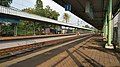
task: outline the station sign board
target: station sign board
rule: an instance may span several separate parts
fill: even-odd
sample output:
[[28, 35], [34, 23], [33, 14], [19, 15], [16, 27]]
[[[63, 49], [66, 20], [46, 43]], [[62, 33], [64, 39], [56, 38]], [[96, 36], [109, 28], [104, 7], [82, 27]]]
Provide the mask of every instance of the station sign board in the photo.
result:
[[71, 11], [71, 4], [65, 4], [64, 9], [65, 7], [65, 11]]

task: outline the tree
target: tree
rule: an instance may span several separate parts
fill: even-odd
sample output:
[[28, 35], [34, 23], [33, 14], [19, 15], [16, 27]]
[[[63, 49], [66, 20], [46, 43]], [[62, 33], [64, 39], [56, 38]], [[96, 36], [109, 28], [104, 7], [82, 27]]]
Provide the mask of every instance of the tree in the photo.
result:
[[51, 10], [50, 6], [46, 6], [45, 10], [44, 8], [45, 13], [45, 17], [50, 18], [52, 17], [52, 13], [51, 15], [52, 9]]
[[43, 9], [43, 4], [41, 0], [37, 0], [36, 3], [36, 9]]
[[10, 5], [12, 2], [12, 0], [0, 0], [0, 4], [1, 6], [10, 7]]
[[52, 18], [50, 19], [58, 20], [58, 17], [61, 15], [59, 13], [54, 10], [55, 11], [50, 12], [52, 13]]
[[67, 23], [69, 21], [70, 17], [68, 13], [64, 13], [63, 18], [66, 22]]
[[31, 8], [26, 8], [21, 11], [24, 11], [31, 14], [35, 14], [35, 9]]
[[50, 6], [46, 6], [45, 10], [44, 8], [45, 13], [45, 17], [50, 18], [56, 20], [57, 20], [60, 14], [54, 10], [51, 9]]
[[29, 8], [23, 9], [23, 11], [33, 14], [34, 14], [45, 17], [50, 18], [56, 20], [57, 20], [60, 14], [54, 10], [51, 9], [50, 6], [46, 6], [45, 10], [44, 8], [43, 10], [43, 4], [41, 0], [37, 0], [36, 2], [35, 9], [31, 8]]
[[45, 13], [43, 8], [43, 4], [41, 0], [37, 0], [36, 2], [35, 9], [35, 14], [40, 16], [44, 16], [45, 18]]

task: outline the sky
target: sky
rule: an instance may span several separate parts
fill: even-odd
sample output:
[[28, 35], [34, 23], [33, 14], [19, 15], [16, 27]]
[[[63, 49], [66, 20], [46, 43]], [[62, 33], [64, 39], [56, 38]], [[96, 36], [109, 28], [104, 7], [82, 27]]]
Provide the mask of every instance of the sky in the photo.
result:
[[[90, 25], [81, 19], [70, 12], [69, 11], [65, 11], [65, 9], [53, 1], [51, 0], [42, 0], [44, 9], [47, 5], [49, 5], [51, 9], [56, 10], [58, 13], [59, 11], [60, 16], [58, 17], [58, 21], [63, 21], [63, 17], [64, 13], [68, 13], [70, 16], [70, 18], [68, 24], [77, 25], [82, 26], [87, 25], [92, 26]], [[12, 5], [11, 3], [11, 7], [14, 7], [18, 9], [22, 9], [30, 7], [34, 8], [35, 4], [36, 4], [36, 0], [13, 0]]]

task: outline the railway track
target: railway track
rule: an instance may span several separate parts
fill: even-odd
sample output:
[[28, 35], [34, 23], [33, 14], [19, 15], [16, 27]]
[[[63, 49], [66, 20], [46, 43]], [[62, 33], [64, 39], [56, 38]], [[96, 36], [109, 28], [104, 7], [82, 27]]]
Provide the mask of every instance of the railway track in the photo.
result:
[[[45, 39], [42, 38], [38, 40], [38, 42], [33, 43], [24, 45], [14, 46], [16, 47], [11, 47], [3, 49], [0, 49], [0, 58], [3, 58], [11, 56], [20, 54], [25, 52], [34, 50], [45, 46], [53, 45], [62, 43], [66, 42], [80, 38], [88, 36], [90, 36], [90, 34], [85, 34], [81, 35], [77, 35], [65, 36], [58, 37], [44, 38]], [[39, 41], [42, 40], [44, 41]], [[50, 40], [47, 40], [48, 39]]]

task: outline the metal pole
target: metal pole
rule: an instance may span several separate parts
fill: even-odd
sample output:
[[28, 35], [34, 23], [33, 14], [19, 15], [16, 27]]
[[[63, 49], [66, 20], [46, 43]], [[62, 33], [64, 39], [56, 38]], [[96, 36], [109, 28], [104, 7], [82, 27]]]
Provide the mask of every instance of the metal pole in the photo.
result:
[[15, 24], [14, 27], [14, 36], [17, 36], [17, 24]]
[[33, 34], [36, 35], [35, 30], [35, 22], [33, 22]]
[[108, 26], [107, 19], [108, 21], [107, 13], [106, 11], [105, 22], [105, 37], [107, 41], [108, 31]]
[[0, 22], [0, 38], [2, 35], [2, 26], [1, 28], [2, 24]]
[[109, 0], [108, 13], [108, 41], [106, 47], [107, 48], [111, 48], [112, 49], [113, 48], [112, 41], [112, 0]]
[[103, 38], [105, 38], [105, 23], [104, 23], [102, 31]]
[[74, 33], [74, 28], [72, 28], [72, 33]]
[[75, 33], [77, 33], [77, 28], [75, 28]]
[[117, 38], [118, 44], [118, 48], [120, 48], [120, 13], [118, 13], [118, 21], [117, 26], [118, 24], [117, 36], [118, 40]]

